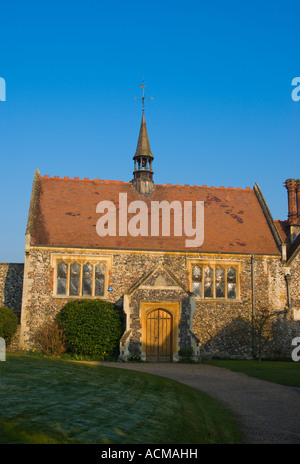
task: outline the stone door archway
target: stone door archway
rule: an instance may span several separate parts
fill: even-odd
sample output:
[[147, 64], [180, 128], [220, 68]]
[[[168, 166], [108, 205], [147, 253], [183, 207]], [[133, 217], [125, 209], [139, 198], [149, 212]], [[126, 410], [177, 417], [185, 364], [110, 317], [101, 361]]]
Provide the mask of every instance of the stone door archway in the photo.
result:
[[142, 359], [151, 362], [171, 362], [178, 359], [179, 341], [179, 336], [178, 329], [181, 310], [180, 302], [172, 302], [162, 301], [160, 302], [141, 302], [140, 316], [141, 318], [141, 353]]
[[172, 342], [173, 334], [173, 317], [171, 313], [163, 308], [157, 308], [148, 312], [146, 316], [146, 360], [150, 362], [172, 362], [173, 346]]

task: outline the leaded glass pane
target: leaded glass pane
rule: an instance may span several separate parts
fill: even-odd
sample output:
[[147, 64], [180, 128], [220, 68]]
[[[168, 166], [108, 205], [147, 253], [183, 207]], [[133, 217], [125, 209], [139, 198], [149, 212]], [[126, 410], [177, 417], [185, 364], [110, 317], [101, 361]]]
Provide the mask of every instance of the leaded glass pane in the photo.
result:
[[230, 268], [227, 272], [227, 297], [230, 299], [236, 299], [236, 272], [234, 269]]
[[104, 275], [105, 271], [104, 265], [100, 264], [97, 264], [95, 268], [95, 277], [98, 278], [103, 275]]
[[224, 298], [225, 294], [225, 280], [224, 269], [222, 268], [216, 268], [215, 274], [216, 286], [216, 298]]
[[79, 295], [79, 291], [80, 273], [80, 267], [78, 263], [73, 263], [70, 268], [70, 285], [69, 294], [72, 295]]
[[65, 295], [66, 293], [66, 289], [67, 283], [66, 279], [60, 278], [58, 278], [57, 281], [57, 294], [60, 295]]
[[202, 269], [198, 266], [194, 266], [192, 272], [192, 281], [193, 293], [197, 294], [196, 295], [201, 297], [201, 291], [202, 283], [201, 285], [202, 279]]
[[58, 264], [57, 271], [57, 294], [61, 295], [65, 295], [66, 294], [67, 284], [67, 265], [63, 262], [62, 262]]
[[58, 265], [57, 273], [57, 277], [62, 278], [67, 278], [67, 264], [63, 262], [60, 262]]
[[236, 283], [236, 272], [233, 268], [229, 268], [231, 269], [228, 269], [227, 274], [227, 281], [229, 282]]
[[228, 286], [227, 295], [229, 299], [236, 299], [236, 284], [233, 284], [229, 283]]
[[104, 275], [105, 271], [104, 266], [101, 264], [97, 264], [95, 268], [95, 296], [103, 296], [104, 294], [104, 285], [105, 279]]
[[193, 282], [193, 293], [196, 294], [196, 295], [201, 297], [201, 283], [199, 282]]
[[83, 266], [82, 291], [82, 294], [85, 295], [92, 295], [92, 280], [93, 268], [91, 264], [88, 263]]
[[201, 277], [201, 268], [198, 266], [194, 266], [193, 269], [193, 278], [196, 279]]
[[213, 296], [213, 271], [211, 268], [207, 267], [204, 271], [204, 297], [207, 298], [212, 298]]

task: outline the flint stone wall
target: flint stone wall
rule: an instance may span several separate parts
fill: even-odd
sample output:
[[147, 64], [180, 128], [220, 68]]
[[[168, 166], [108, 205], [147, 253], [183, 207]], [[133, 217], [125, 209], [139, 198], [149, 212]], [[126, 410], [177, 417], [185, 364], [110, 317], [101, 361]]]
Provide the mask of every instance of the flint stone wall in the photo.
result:
[[4, 306], [11, 308], [19, 317], [21, 312], [23, 283], [24, 267], [24, 263], [0, 263], [0, 307]]
[[[252, 289], [251, 256], [226, 257], [226, 261], [241, 262], [240, 287], [240, 300], [203, 300], [196, 298], [196, 309], [193, 319], [193, 332], [199, 340], [202, 357], [252, 357], [250, 329], [252, 310]], [[164, 263], [187, 291], [189, 290], [189, 274], [186, 255], [172, 254], [115, 252], [70, 250], [64, 249], [63, 254], [72, 256], [72, 254], [95, 257], [100, 256], [112, 256], [112, 266], [106, 286], [111, 286], [114, 290], [108, 293], [107, 299], [122, 306], [124, 294], [142, 277], [155, 267], [162, 257]], [[34, 333], [42, 324], [53, 319], [60, 310], [71, 298], [57, 298], [53, 296], [53, 281], [54, 271], [51, 266], [51, 251], [40, 248], [31, 249], [26, 276], [26, 288], [27, 300], [23, 308], [24, 313], [22, 330], [23, 334], [22, 343], [26, 346], [34, 345]], [[254, 297], [255, 308], [266, 307], [269, 312], [284, 310], [287, 305], [287, 291], [284, 275], [286, 271], [279, 257], [257, 256], [254, 262], [254, 278], [255, 288]], [[282, 346], [288, 346], [291, 342], [291, 334], [300, 325], [295, 325], [289, 312], [282, 323], [278, 323], [278, 331]], [[133, 322], [135, 333], [135, 342], [132, 347], [134, 355], [138, 350], [140, 339], [140, 323], [136, 315]], [[157, 292], [147, 293], [138, 290], [135, 295], [137, 308], [140, 301], [145, 300], [157, 299]], [[295, 282], [291, 290], [293, 301], [300, 301], [299, 285]], [[294, 259], [292, 274], [299, 280], [299, 265]], [[192, 258], [205, 261], [217, 259], [208, 255], [196, 255]], [[285, 330], [287, 320], [293, 326], [293, 330]], [[222, 266], [222, 255], [217, 258]], [[161, 297], [170, 298], [170, 293]], [[276, 319], [281, 321], [282, 317]]]

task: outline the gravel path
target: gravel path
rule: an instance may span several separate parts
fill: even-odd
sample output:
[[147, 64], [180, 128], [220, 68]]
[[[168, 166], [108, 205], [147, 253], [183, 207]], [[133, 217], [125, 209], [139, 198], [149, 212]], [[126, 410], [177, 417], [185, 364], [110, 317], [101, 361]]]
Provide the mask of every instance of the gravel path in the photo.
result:
[[240, 427], [245, 435], [245, 443], [254, 444], [300, 444], [300, 389], [284, 386], [250, 377], [244, 374], [233, 372], [227, 369], [203, 364], [150, 363], [106, 363], [98, 363], [104, 366], [141, 371], [170, 378], [194, 387], [208, 394], [216, 399], [235, 414]]

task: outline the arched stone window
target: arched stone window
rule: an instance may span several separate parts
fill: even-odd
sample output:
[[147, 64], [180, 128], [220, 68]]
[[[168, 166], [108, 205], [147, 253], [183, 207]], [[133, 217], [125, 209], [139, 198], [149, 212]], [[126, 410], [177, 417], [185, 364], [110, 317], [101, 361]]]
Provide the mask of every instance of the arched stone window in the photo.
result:
[[239, 275], [240, 277], [241, 267], [239, 263], [234, 263], [227, 261], [218, 260], [207, 262], [202, 262], [199, 260], [193, 262], [189, 265], [190, 275], [190, 288], [197, 298], [221, 300], [222, 299], [239, 300], [240, 296]]
[[70, 278], [69, 295], [79, 295], [80, 283], [80, 266], [79, 264], [75, 262], [76, 263], [71, 264], [70, 269]]
[[86, 263], [83, 267], [82, 286], [82, 295], [92, 295], [92, 285], [93, 271], [93, 267], [90, 263]]
[[58, 265], [57, 270], [57, 294], [60, 295], [65, 295], [67, 290], [67, 274], [68, 268], [66, 263], [62, 262], [61, 261]]
[[204, 298], [212, 298], [213, 296], [213, 269], [209, 267], [206, 267], [204, 270]]
[[215, 284], [216, 298], [224, 298], [225, 296], [225, 276], [224, 269], [220, 267], [217, 267], [215, 271]]
[[105, 270], [104, 265], [100, 264], [97, 264], [95, 267], [95, 284], [94, 291], [95, 296], [103, 296], [104, 294], [105, 273]]
[[230, 299], [236, 299], [236, 273], [235, 269], [231, 268], [227, 270], [227, 297]]
[[93, 298], [102, 297], [106, 297], [106, 279], [107, 261], [89, 257], [87, 263], [86, 258], [79, 256], [73, 256], [67, 257], [63, 256], [54, 262], [54, 266], [56, 267], [54, 287], [54, 291], [53, 296], [62, 297], [89, 297]]
[[201, 297], [202, 293], [202, 269], [198, 266], [194, 266], [192, 272], [192, 290], [194, 294], [200, 297]]

